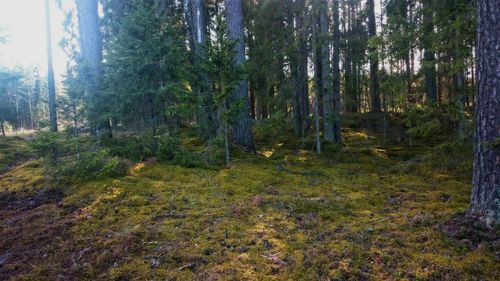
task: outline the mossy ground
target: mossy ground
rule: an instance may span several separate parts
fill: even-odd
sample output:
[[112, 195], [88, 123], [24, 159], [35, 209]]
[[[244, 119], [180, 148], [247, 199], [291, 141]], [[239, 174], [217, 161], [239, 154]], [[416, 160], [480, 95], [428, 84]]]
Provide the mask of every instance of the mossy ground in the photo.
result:
[[[135, 163], [126, 177], [47, 187], [41, 166], [32, 160], [5, 173], [0, 178], [0, 276], [17, 280], [274, 280], [500, 280], [498, 244], [475, 243], [449, 235], [441, 226], [467, 209], [470, 190], [470, 176], [439, 169], [417, 162], [408, 169], [408, 158], [427, 152], [425, 147], [408, 148], [398, 144], [382, 146], [377, 138], [360, 129], [348, 130], [343, 131], [346, 145], [342, 148], [327, 147], [323, 156], [316, 156], [312, 150], [295, 149], [290, 143], [297, 140], [290, 138], [270, 144], [259, 143], [257, 155], [238, 155], [227, 168], [215, 169], [186, 168], [150, 162]], [[18, 162], [6, 154], [4, 143], [19, 143], [19, 152], [23, 153], [25, 145], [18, 139], [1, 139], [0, 144], [0, 159]]]

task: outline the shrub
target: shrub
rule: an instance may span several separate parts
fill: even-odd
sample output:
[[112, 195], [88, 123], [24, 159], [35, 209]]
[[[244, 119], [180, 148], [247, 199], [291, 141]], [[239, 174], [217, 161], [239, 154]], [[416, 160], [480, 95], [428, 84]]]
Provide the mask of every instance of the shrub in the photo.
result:
[[102, 142], [102, 145], [108, 149], [109, 155], [121, 157], [129, 159], [133, 161], [142, 161], [153, 156], [154, 156], [154, 143], [151, 137], [143, 135], [128, 137], [124, 137], [108, 139]]
[[90, 180], [107, 176], [114, 177], [126, 175], [130, 162], [119, 158], [110, 156], [108, 150], [99, 150], [98, 152], [86, 153], [82, 155], [79, 161], [68, 163], [58, 171], [61, 175], [78, 179], [79, 180]]
[[157, 153], [157, 157], [160, 162], [168, 162], [190, 168], [193, 167], [198, 167], [202, 166], [202, 164], [200, 156], [184, 147], [178, 137], [166, 134], [157, 137], [158, 148]]
[[219, 137], [213, 139], [208, 142], [204, 149], [202, 154], [203, 160], [207, 166], [221, 166], [225, 164], [225, 153], [224, 142], [223, 138], [219, 136]]
[[408, 109], [404, 114], [404, 122], [407, 129], [407, 133], [413, 138], [423, 140], [427, 142], [445, 141], [447, 139], [456, 137], [458, 124], [460, 117], [460, 111], [456, 105], [444, 104], [433, 104], [435, 105], [421, 106], [423, 107], [415, 106]]
[[62, 135], [56, 132], [46, 131], [41, 131], [33, 141], [29, 145], [30, 151], [37, 157], [41, 158], [50, 166], [58, 164], [60, 157], [65, 155], [69, 149], [71, 142], [66, 138]]
[[168, 161], [172, 161], [175, 157], [176, 156], [176, 152], [180, 150], [181, 144], [179, 138], [170, 135], [164, 134], [166, 135], [157, 136], [157, 141], [158, 145], [157, 156], [158, 160], [164, 162]]
[[259, 121], [258, 126], [255, 126], [255, 133], [256, 139], [265, 140], [267, 144], [272, 144], [279, 138], [283, 135], [287, 135], [283, 125], [284, 123], [288, 122], [285, 112], [278, 111], [278, 112], [271, 114], [268, 119], [263, 120]]

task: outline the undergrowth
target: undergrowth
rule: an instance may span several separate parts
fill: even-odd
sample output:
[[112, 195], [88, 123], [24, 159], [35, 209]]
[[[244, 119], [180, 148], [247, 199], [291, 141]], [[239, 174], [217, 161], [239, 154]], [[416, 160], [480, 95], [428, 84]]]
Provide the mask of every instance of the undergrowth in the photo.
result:
[[[233, 152], [235, 159], [227, 166], [210, 166], [205, 158], [210, 149], [189, 138], [172, 139], [165, 137], [158, 141], [158, 159], [128, 157], [127, 170], [113, 176], [90, 177], [83, 181], [68, 182], [63, 189], [64, 196], [56, 201], [47, 200], [32, 208], [24, 209], [15, 205], [17, 190], [35, 188], [44, 184], [43, 165], [30, 162], [9, 171], [0, 178], [1, 194], [12, 194], [1, 209], [0, 224], [9, 226], [0, 229], [0, 256], [8, 255], [0, 269], [0, 275], [20, 280], [67, 278], [89, 280], [498, 280], [500, 251], [496, 234], [483, 241], [477, 233], [466, 233], [446, 223], [468, 208], [471, 173], [456, 175], [470, 168], [471, 156], [469, 147], [452, 144], [429, 147], [418, 146], [410, 147], [395, 140], [384, 146], [380, 140], [380, 131], [369, 129], [343, 129], [344, 146], [331, 148], [320, 157], [315, 154], [307, 140], [266, 135], [265, 139], [257, 132], [258, 153], [254, 155]], [[192, 167], [172, 160], [185, 148], [203, 165]], [[96, 155], [97, 159], [121, 159], [110, 147], [105, 155]], [[88, 166], [107, 167], [99, 160], [86, 159]], [[49, 234], [50, 238], [38, 245], [29, 242]], [[399, 132], [389, 132], [388, 136], [395, 139]], [[275, 137], [275, 143], [267, 142], [267, 137]], [[438, 159], [440, 167], [430, 164]]]

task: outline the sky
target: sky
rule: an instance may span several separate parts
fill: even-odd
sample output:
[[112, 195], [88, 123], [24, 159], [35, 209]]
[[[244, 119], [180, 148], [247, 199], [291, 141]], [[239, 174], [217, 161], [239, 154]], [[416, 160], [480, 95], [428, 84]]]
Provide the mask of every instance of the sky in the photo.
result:
[[[46, 41], [45, 18], [45, 0], [0, 0], [0, 29], [3, 29], [2, 33], [7, 35], [7, 43], [0, 46], [0, 65], [11, 67], [18, 65], [29, 67], [38, 66], [41, 74], [46, 74], [47, 70], [47, 54]], [[61, 80], [66, 68], [67, 57], [58, 45], [64, 34], [63, 24], [64, 18], [64, 12], [59, 9], [53, 0], [50, 1], [51, 22], [52, 26], [53, 61], [56, 80]]]

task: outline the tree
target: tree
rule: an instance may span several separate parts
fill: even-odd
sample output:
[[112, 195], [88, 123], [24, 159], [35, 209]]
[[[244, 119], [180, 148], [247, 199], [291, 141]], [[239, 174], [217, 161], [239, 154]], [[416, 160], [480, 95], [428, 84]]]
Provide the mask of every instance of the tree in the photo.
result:
[[322, 99], [323, 107], [322, 105], [323, 113], [323, 135], [325, 140], [329, 142], [335, 142], [334, 130], [333, 97], [331, 89], [330, 70], [330, 56], [329, 39], [328, 6], [328, 0], [320, 0], [316, 7], [319, 14], [319, 36], [318, 41], [320, 52], [319, 54], [321, 62], [321, 69], [320, 73], [321, 77], [320, 90], [320, 95]]
[[101, 79], [103, 74], [102, 67], [102, 36], [100, 31], [98, 11], [98, 0], [76, 0], [76, 4], [78, 15], [80, 54], [80, 74], [85, 85], [85, 96], [90, 108], [88, 116], [92, 127], [104, 130], [109, 129], [109, 120], [106, 120], [106, 116], [103, 109], [104, 103], [101, 93]]
[[194, 62], [195, 70], [197, 74], [195, 80], [195, 86], [197, 93], [199, 110], [198, 111], [198, 121], [201, 126], [201, 132], [204, 137], [209, 138], [215, 136], [217, 129], [217, 121], [215, 113], [215, 108], [211, 90], [212, 86], [206, 71], [201, 65], [207, 58], [207, 26], [205, 4], [204, 0], [184, 0], [184, 11], [188, 29], [189, 29], [191, 46], [194, 52]]
[[500, 13], [500, 7], [496, 0], [477, 0], [477, 47], [476, 51], [477, 77], [477, 96], [475, 126], [475, 143], [474, 156], [473, 185], [470, 208], [467, 216], [479, 219], [489, 225], [500, 222], [500, 129], [500, 116], [498, 112], [500, 108], [500, 79], [498, 69], [500, 62], [500, 24], [497, 17]]
[[[166, 125], [170, 131], [176, 131], [178, 127], [178, 119], [181, 115], [188, 116], [198, 113], [197, 89], [193, 87], [186, 87], [186, 83], [196, 83], [198, 70], [193, 68], [187, 59], [188, 50], [185, 43], [187, 39], [185, 31], [182, 27], [181, 14], [155, 17], [156, 9], [151, 3], [137, 1], [127, 6], [119, 19], [110, 19], [110, 15], [105, 15], [106, 19], [110, 21], [114, 31], [106, 37], [106, 54], [104, 68], [106, 73], [104, 84], [104, 97], [109, 105], [108, 113], [115, 121], [128, 129], [139, 127], [143, 129], [151, 129], [152, 137], [155, 137], [158, 126]], [[185, 73], [195, 73], [189, 76]], [[199, 69], [204, 70], [204, 66]]]
[[424, 50], [424, 56], [423, 65], [425, 80], [425, 88], [426, 98], [428, 102], [436, 102], [437, 100], [436, 70], [435, 69], [435, 55], [432, 46], [432, 37], [434, 29], [433, 19], [432, 0], [422, 0], [422, 11], [423, 15], [422, 30], [422, 47]]
[[52, 43], [51, 32], [50, 11], [50, 7], [49, 0], [45, 0], [46, 29], [47, 43], [48, 72], [47, 76], [48, 82], [48, 89], [49, 109], [50, 123], [50, 127], [53, 132], [57, 132], [57, 121], [56, 102], [55, 83], [54, 78], [54, 74], [52, 60]]
[[333, 123], [334, 137], [335, 143], [339, 144], [342, 143], [341, 129], [340, 118], [341, 107], [340, 86], [340, 43], [340, 21], [339, 17], [340, 9], [340, 5], [339, 0], [333, 0], [333, 40], [332, 77], [332, 87], [334, 118]]
[[[241, 82], [239, 87], [234, 90], [232, 103], [236, 103], [240, 109], [238, 114], [234, 121], [232, 131], [233, 139], [234, 143], [240, 146], [247, 151], [254, 151], [253, 141], [252, 124], [250, 113], [247, 81], [244, 78]], [[228, 38], [235, 41], [235, 55], [234, 60], [237, 65], [243, 65], [245, 62], [245, 47], [244, 34], [243, 17], [242, 0], [224, 0], [225, 8], [225, 13], [228, 30]]]
[[305, 21], [307, 10], [305, 0], [296, 0], [297, 3], [296, 22], [298, 37], [297, 70], [297, 85], [295, 94], [298, 101], [298, 106], [299, 110], [298, 115], [298, 122], [301, 136], [304, 137], [306, 132], [310, 126], [310, 107], [308, 85], [308, 58], [307, 35], [307, 26]]
[[[379, 92], [378, 75], [378, 56], [376, 47], [372, 46], [369, 48], [370, 56], [370, 88], [371, 110], [373, 112], [381, 112], [381, 105]], [[374, 0], [368, 0], [367, 4], [368, 12], [368, 29], [370, 38], [373, 39], [377, 36], [376, 31], [375, 9], [375, 5]]]
[[0, 69], [0, 100], [2, 101], [0, 104], [0, 125], [3, 137], [6, 135], [5, 130], [5, 122], [11, 122], [15, 121], [16, 117], [15, 105], [9, 97], [7, 92], [10, 84], [18, 80], [20, 78], [16, 74], [6, 69]]

